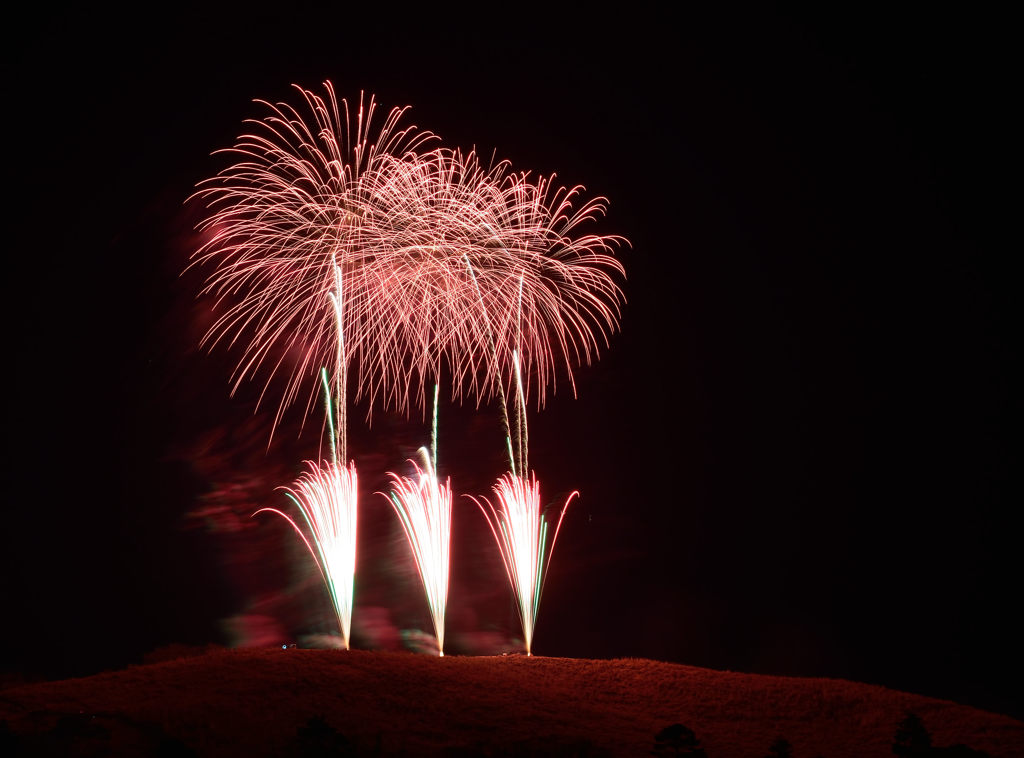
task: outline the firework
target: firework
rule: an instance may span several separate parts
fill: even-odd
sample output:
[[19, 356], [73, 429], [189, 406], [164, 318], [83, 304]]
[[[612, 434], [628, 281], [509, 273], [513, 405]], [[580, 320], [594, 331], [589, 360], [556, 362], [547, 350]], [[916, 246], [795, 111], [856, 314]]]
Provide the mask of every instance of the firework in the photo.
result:
[[365, 257], [363, 293], [373, 296], [372, 306], [358, 308], [364, 320], [350, 332], [365, 340], [365, 351], [359, 350], [359, 394], [407, 409], [411, 395], [425, 401], [427, 387], [445, 372], [451, 380], [453, 399], [473, 398], [478, 403], [510, 389], [501, 385], [512, 376], [512, 364], [521, 364], [526, 396], [535, 391], [539, 406], [544, 404], [546, 387], [555, 385], [557, 367], [564, 367], [571, 384], [573, 365], [591, 362], [617, 326], [622, 295], [616, 279], [624, 270], [612, 253], [622, 238], [580, 234], [580, 227], [605, 211], [602, 197], [573, 208], [582, 188], [560, 188], [550, 179], [531, 180], [527, 174], [512, 172], [507, 161], [485, 168], [475, 154], [437, 148], [416, 161], [382, 158], [379, 170], [368, 178], [362, 242], [374, 253]]
[[[322, 367], [332, 366], [331, 384], [344, 392], [341, 371], [352, 365], [357, 400], [365, 400], [368, 418], [374, 405], [407, 413], [414, 404], [426, 410], [427, 388], [443, 376], [451, 381], [453, 399], [488, 400], [510, 374], [513, 347], [519, 352], [529, 393], [535, 391], [540, 406], [561, 365], [573, 384], [572, 366], [592, 361], [617, 327], [622, 296], [617, 280], [623, 270], [613, 251], [623, 238], [583, 234], [583, 226], [605, 212], [604, 198], [582, 201], [580, 187], [559, 187], [553, 177], [536, 179], [512, 171], [507, 161], [484, 167], [475, 154], [427, 147], [434, 135], [399, 125], [405, 109], [393, 109], [377, 130], [372, 125], [376, 104], [361, 98], [355, 118], [327, 82], [326, 100], [300, 87], [301, 107], [263, 104], [270, 112], [227, 152], [236, 161], [197, 189], [211, 211], [200, 227], [209, 237], [192, 262], [213, 267], [203, 292], [214, 296], [222, 312], [203, 340], [209, 348], [224, 341], [242, 352], [233, 375], [233, 388], [260, 372], [267, 374], [264, 395], [276, 374], [288, 374], [274, 425]], [[304, 417], [312, 410], [315, 390], [308, 394]]]
[[[311, 385], [305, 411], [308, 416], [316, 394], [315, 376], [324, 366], [333, 366], [332, 385], [344, 385], [338, 373], [345, 364], [344, 351], [339, 358], [340, 336], [350, 331], [349, 301], [361, 302], [358, 278], [364, 253], [360, 238], [365, 178], [372, 175], [385, 156], [412, 161], [432, 135], [400, 124], [406, 109], [393, 108], [377, 127], [375, 99], [361, 97], [353, 113], [346, 100], [338, 100], [330, 82], [325, 82], [326, 98], [296, 86], [302, 98], [299, 107], [257, 101], [269, 111], [263, 118], [248, 121], [252, 131], [239, 137], [234, 147], [223, 151], [236, 161], [209, 180], [202, 182], [194, 196], [206, 202], [210, 213], [199, 227], [208, 239], [193, 257], [193, 263], [213, 266], [203, 293], [213, 295], [223, 311], [202, 341], [210, 348], [222, 341], [241, 347], [241, 355], [233, 375], [233, 392], [262, 368], [268, 372], [264, 395], [277, 372], [288, 372], [274, 427], [279, 423], [283, 410], [297, 399], [304, 383]], [[284, 355], [297, 355], [293, 366], [285, 367]]]
[[388, 497], [400, 521], [409, 544], [424, 588], [438, 643], [439, 654], [443, 657], [445, 616], [448, 591], [452, 508], [452, 495], [449, 480], [440, 485], [429, 451], [421, 447], [419, 453], [423, 462], [423, 468], [413, 459], [409, 460], [415, 470], [414, 477], [400, 476], [390, 472], [392, 491]]
[[469, 495], [477, 504], [486, 518], [499, 548], [505, 570], [517, 600], [527, 654], [532, 655], [532, 643], [543, 586], [556, 540], [568, 505], [578, 493], [573, 491], [562, 507], [552, 534], [541, 508], [539, 484], [534, 474], [527, 478], [508, 473], [501, 477], [493, 488], [498, 505], [493, 504], [485, 497], [481, 500]]
[[[202, 293], [213, 296], [220, 314], [203, 340], [209, 349], [224, 342], [241, 352], [232, 377], [232, 394], [244, 380], [265, 374], [262, 402], [276, 376], [285, 383], [272, 428], [311, 384], [302, 420], [310, 414], [316, 393], [313, 377], [319, 372], [325, 392], [331, 463], [314, 464], [288, 493], [306, 520], [311, 538], [282, 512], [309, 547], [330, 590], [348, 645], [355, 547], [356, 473], [347, 457], [346, 432], [349, 384], [370, 415], [375, 405], [407, 412], [416, 404], [426, 412], [427, 384], [434, 383], [435, 420], [438, 382], [449, 381], [453, 400], [500, 398], [512, 472], [498, 482], [500, 508], [492, 509], [494, 533], [527, 535], [498, 542], [511, 578], [520, 601], [529, 650], [549, 546], [535, 477], [528, 480], [526, 410], [530, 396], [540, 408], [562, 369], [575, 393], [573, 367], [593, 362], [618, 326], [623, 296], [618, 280], [625, 272], [614, 251], [624, 238], [585, 233], [584, 226], [605, 213], [605, 198], [583, 200], [582, 187], [562, 187], [554, 179], [513, 172], [507, 161], [484, 165], [475, 154], [429, 146], [435, 136], [401, 124], [406, 109], [394, 109], [375, 122], [376, 102], [361, 95], [353, 112], [327, 81], [325, 98], [298, 86], [299, 105], [258, 101], [268, 111], [226, 153], [235, 161], [196, 190], [210, 212], [199, 228], [207, 237], [191, 263], [213, 267]], [[391, 475], [394, 490], [389, 498], [402, 523], [422, 578], [442, 655], [451, 521], [451, 489], [436, 480], [436, 442], [413, 478]], [[507, 401], [514, 397], [514, 425]]]
[[334, 463], [318, 465], [307, 461], [309, 469], [291, 488], [282, 488], [298, 509], [308, 529], [309, 537], [291, 516], [275, 508], [264, 508], [253, 513], [270, 512], [283, 516], [298, 534], [313, 557], [326, 585], [339, 621], [345, 648], [349, 650], [350, 640], [356, 553], [357, 515], [357, 478], [355, 466], [351, 464], [346, 468]]

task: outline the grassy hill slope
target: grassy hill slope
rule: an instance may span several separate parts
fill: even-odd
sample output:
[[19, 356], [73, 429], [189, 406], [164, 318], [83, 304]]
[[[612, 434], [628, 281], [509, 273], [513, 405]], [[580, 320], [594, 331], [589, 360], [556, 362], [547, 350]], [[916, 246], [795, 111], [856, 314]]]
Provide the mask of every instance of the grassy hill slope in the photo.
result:
[[[310, 754], [316, 745], [352, 754], [429, 756], [514, 755], [648, 756], [659, 730], [678, 722], [693, 730], [710, 758], [769, 755], [769, 746], [780, 737], [790, 742], [794, 758], [892, 756], [893, 735], [908, 711], [919, 715], [937, 747], [960, 743], [998, 758], [1024, 754], [1024, 722], [953, 703], [843, 680], [777, 677], [717, 671], [640, 659], [586, 660], [533, 657], [436, 657], [406, 653], [280, 649], [223, 650], [76, 679], [17, 686], [0, 692], [0, 718], [6, 722], [4, 741], [33, 753], [84, 755], [152, 754], [251, 757]], [[309, 719], [323, 717], [319, 730]]]

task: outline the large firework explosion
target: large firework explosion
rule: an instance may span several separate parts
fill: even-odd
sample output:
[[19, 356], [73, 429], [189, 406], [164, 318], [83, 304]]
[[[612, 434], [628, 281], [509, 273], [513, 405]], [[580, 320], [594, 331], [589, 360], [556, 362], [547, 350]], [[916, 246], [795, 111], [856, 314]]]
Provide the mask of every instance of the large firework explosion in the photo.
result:
[[[541, 408], [561, 369], [574, 389], [573, 367], [591, 363], [619, 325], [623, 268], [613, 254], [623, 238], [584, 233], [583, 226], [604, 213], [605, 199], [582, 200], [582, 187], [565, 188], [550, 179], [513, 171], [507, 161], [484, 165], [475, 154], [439, 147], [433, 134], [400, 124], [407, 109], [392, 109], [377, 126], [375, 98], [362, 96], [353, 110], [327, 81], [325, 98], [301, 87], [299, 106], [259, 101], [266, 111], [226, 153], [234, 162], [196, 189], [210, 211], [200, 226], [207, 238], [192, 262], [212, 268], [203, 292], [214, 297], [220, 313], [203, 342], [210, 348], [225, 342], [239, 352], [231, 390], [260, 373], [266, 378], [261, 403], [278, 375], [285, 381], [274, 422], [276, 428], [286, 408], [305, 396], [304, 420], [314, 408], [319, 374], [326, 396], [325, 428], [330, 442], [331, 460], [314, 464], [289, 492], [309, 528], [309, 540], [292, 519], [325, 576], [347, 645], [351, 620], [357, 494], [355, 468], [347, 456], [346, 431], [350, 387], [370, 418], [374, 407], [426, 411], [429, 386], [446, 383], [453, 400], [483, 403], [497, 395], [502, 405], [511, 472], [498, 501], [511, 503], [520, 493], [539, 519], [537, 480], [527, 483], [526, 405], [531, 396]], [[414, 523], [417, 511], [451, 496], [450, 487], [438, 485], [434, 460], [427, 457], [415, 480], [390, 474], [395, 492], [391, 498], [417, 559], [442, 651], [444, 600], [447, 590], [447, 550], [434, 552], [446, 565], [426, 573]], [[507, 569], [522, 562], [510, 550], [544, 555], [547, 532], [529, 527], [530, 541], [499, 539], [517, 508], [503, 504], [504, 520], [490, 521]], [[509, 575], [518, 598], [529, 648], [543, 573], [530, 571], [531, 590]]]
[[[277, 372], [289, 371], [275, 421], [276, 426], [284, 409], [298, 398], [304, 384], [308, 390], [304, 417], [311, 412], [318, 390], [316, 376], [328, 366], [339, 407], [338, 429], [344, 437], [344, 396], [346, 385], [341, 376], [351, 359], [350, 345], [360, 345], [363, 340], [354, 325], [362, 322], [382, 282], [369, 282], [370, 292], [363, 291], [366, 258], [373, 255], [363, 242], [367, 186], [386, 159], [411, 162], [419, 160], [417, 151], [433, 138], [411, 126], [399, 127], [405, 109], [392, 109], [378, 127], [375, 123], [376, 101], [362, 97], [353, 113], [345, 99], [339, 102], [330, 83], [326, 82], [326, 99], [296, 86], [303, 99], [300, 107], [259, 101], [269, 112], [261, 119], [249, 119], [250, 132], [239, 137], [234, 147], [221, 151], [234, 161], [212, 178], [202, 182], [194, 196], [205, 201], [210, 212], [199, 227], [209, 237], [194, 256], [194, 263], [213, 267], [203, 293], [213, 295], [222, 311], [203, 341], [210, 348], [223, 341], [241, 352], [232, 380], [234, 389], [261, 371], [267, 375], [264, 394]], [[292, 366], [285, 369], [285, 356], [293, 356]]]

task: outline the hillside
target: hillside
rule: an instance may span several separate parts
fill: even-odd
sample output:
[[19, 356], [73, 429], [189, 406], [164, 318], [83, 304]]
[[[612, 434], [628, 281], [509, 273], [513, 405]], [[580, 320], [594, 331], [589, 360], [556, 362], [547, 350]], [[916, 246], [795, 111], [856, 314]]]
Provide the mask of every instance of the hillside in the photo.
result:
[[83, 678], [10, 687], [0, 693], [3, 740], [29, 754], [259, 756], [330, 754], [436, 756], [509, 755], [645, 756], [654, 748], [656, 733], [677, 722], [692, 730], [709, 757], [769, 755], [769, 747], [780, 737], [791, 743], [793, 758], [890, 756], [897, 727], [910, 711], [920, 716], [936, 747], [961, 744], [998, 758], [1024, 754], [1024, 722], [961, 705], [864, 684], [838, 680], [777, 677], [717, 671], [640, 659], [586, 660], [533, 657], [437, 657], [408, 653], [282, 649], [220, 650]]

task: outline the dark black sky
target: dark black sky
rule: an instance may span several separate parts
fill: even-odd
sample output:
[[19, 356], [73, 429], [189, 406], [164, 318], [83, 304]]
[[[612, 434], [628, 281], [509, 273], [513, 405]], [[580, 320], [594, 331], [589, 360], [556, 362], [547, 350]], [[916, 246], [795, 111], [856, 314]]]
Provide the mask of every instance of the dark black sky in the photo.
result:
[[[567, 517], [541, 612], [535, 649], [545, 655], [654, 658], [723, 669], [856, 679], [1024, 715], [1016, 685], [1021, 663], [1019, 493], [1009, 443], [1020, 405], [1009, 373], [1019, 348], [1012, 328], [1017, 244], [997, 233], [1009, 215], [1010, 62], [1005, 19], [974, 16], [739, 13], [727, 17], [628, 15], [571, 20], [514, 8], [501, 20], [401, 14], [299, 14], [286, 7], [272, 16], [237, 19], [176, 15], [145, 23], [88, 14], [39, 18], [12, 29], [3, 55], [9, 243], [6, 254], [7, 514], [4, 525], [4, 668], [63, 677], [136, 662], [159, 644], [227, 642], [220, 622], [246, 606], [244, 567], [228, 558], [228, 542], [187, 519], [220, 476], [256, 479], [271, 489], [316, 447], [315, 435], [293, 436], [265, 453], [265, 430], [254, 416], [255, 386], [229, 399], [228, 356], [198, 353], [194, 278], [178, 278], [194, 240], [186, 197], [221, 165], [209, 153], [231, 143], [257, 99], [288, 99], [291, 82], [314, 88], [330, 78], [344, 97], [373, 92], [384, 106], [412, 105], [410, 119], [456, 146], [478, 148], [611, 199], [604, 232], [626, 235], [627, 306], [619, 333], [598, 364], [578, 371], [578, 398], [562, 391], [531, 423], [531, 460], [548, 492], [582, 491]], [[452, 429], [446, 456], [456, 490], [485, 492], [502, 459], [466, 409], [441, 408]], [[426, 428], [418, 420], [384, 419], [353, 431], [361, 467], [394, 469]], [[239, 452], [212, 475], [196, 451], [220, 429]], [[267, 556], [258, 584], [288, 583], [281, 556]]]

